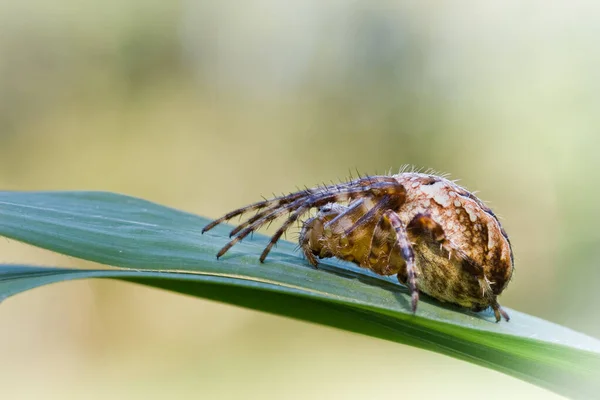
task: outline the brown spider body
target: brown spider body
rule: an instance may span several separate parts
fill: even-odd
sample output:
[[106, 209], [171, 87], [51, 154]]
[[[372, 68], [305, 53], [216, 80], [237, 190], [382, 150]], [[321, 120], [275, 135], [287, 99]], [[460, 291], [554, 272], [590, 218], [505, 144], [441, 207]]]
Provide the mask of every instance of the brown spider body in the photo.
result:
[[351, 262], [381, 275], [396, 275], [401, 283], [407, 285], [411, 291], [413, 312], [416, 310], [419, 290], [439, 300], [480, 311], [492, 306], [497, 320], [509, 318], [497, 302], [497, 297], [508, 284], [513, 272], [513, 257], [509, 240], [493, 212], [471, 193], [451, 181], [435, 175], [410, 172], [395, 175], [366, 177], [345, 183], [309, 189], [251, 205], [232, 212], [206, 226], [203, 232], [235, 216], [254, 210], [259, 212], [231, 232], [232, 239], [216, 256], [221, 256], [240, 240], [263, 225], [288, 213], [288, 219], [275, 234], [261, 256], [263, 262], [274, 244], [291, 225], [312, 208], [318, 208], [318, 214], [304, 222], [300, 235], [300, 245], [309, 262], [315, 267], [319, 258], [334, 257]]

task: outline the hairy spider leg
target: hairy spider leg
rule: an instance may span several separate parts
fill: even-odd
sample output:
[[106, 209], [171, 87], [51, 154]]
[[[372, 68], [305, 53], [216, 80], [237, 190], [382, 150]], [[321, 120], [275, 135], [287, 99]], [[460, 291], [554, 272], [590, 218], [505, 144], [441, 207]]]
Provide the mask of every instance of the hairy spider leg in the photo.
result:
[[[398, 247], [395, 232], [392, 232], [389, 223], [382, 213], [374, 227], [369, 245], [369, 249], [364, 261], [365, 263], [365, 267], [375, 271], [374, 266], [379, 264], [381, 256], [386, 256], [385, 265], [387, 270], [390, 268], [391, 258], [394, 253], [394, 249]], [[384, 275], [388, 275], [387, 271], [383, 270], [378, 272]], [[390, 245], [390, 247], [385, 247], [386, 240]], [[386, 222], [388, 222], [388, 226], [384, 226]], [[393, 238], [391, 237], [390, 233], [393, 233]]]
[[411, 293], [411, 304], [413, 313], [416, 312], [419, 296], [417, 282], [415, 262], [413, 249], [408, 238], [407, 230], [401, 220], [397, 213], [391, 210], [386, 210], [383, 215], [389, 222], [396, 234], [396, 244], [399, 246], [400, 252], [406, 264], [407, 281], [409, 289]]
[[[289, 211], [295, 210], [288, 218], [282, 227], [276, 233], [278, 239], [289, 226], [295, 221], [305, 212], [314, 207], [322, 206], [333, 201], [342, 201], [340, 198], [347, 200], [353, 193], [349, 192], [339, 193], [319, 194], [306, 198], [302, 198], [298, 199], [294, 202], [279, 208], [269, 209], [252, 218], [254, 222], [250, 224], [244, 223], [245, 228], [237, 232], [236, 236], [219, 251], [217, 258], [221, 257], [234, 245], [240, 241], [252, 232], [258, 229], [263, 225], [278, 218]], [[354, 193], [359, 193], [365, 189], [355, 189]], [[268, 248], [273, 247], [270, 242]], [[264, 259], [261, 255], [261, 263]]]
[[[360, 208], [363, 208], [365, 203], [364, 198], [360, 198], [353, 202], [348, 206], [344, 207], [344, 211], [337, 214], [334, 218], [329, 221], [325, 223], [324, 228], [327, 229], [341, 221], [344, 218], [348, 217], [352, 212], [356, 211]], [[321, 212], [321, 209], [318, 211]]]
[[[302, 196], [295, 198], [293, 202], [286, 202], [281, 204], [277, 203], [247, 220], [236, 227], [230, 233], [230, 237], [237, 235], [241, 231], [245, 229], [261, 219], [266, 217], [278, 209], [290, 209], [294, 207], [293, 204], [297, 204], [301, 201], [306, 200], [315, 196], [327, 194], [337, 194], [339, 197], [331, 201], [341, 202], [351, 200], [353, 196], [346, 196], [347, 193], [352, 192], [362, 191], [366, 191], [370, 192], [383, 184], [389, 184], [404, 188], [394, 178], [383, 176], [372, 177], [364, 178], [346, 183], [319, 187], [305, 190], [300, 192]], [[293, 197], [296, 193], [289, 195]]]
[[305, 195], [303, 192], [297, 192], [274, 198], [255, 203], [232, 211], [206, 225], [202, 230], [202, 234], [212, 229], [216, 226], [233, 218], [244, 214], [251, 211], [257, 211], [267, 207], [274, 207], [276, 208], [294, 201]]
[[405, 195], [400, 196], [399, 194], [395, 194], [395, 196], [385, 195], [372, 207], [363, 215], [349, 228], [345, 230], [344, 235], [349, 237], [353, 231], [372, 221], [376, 218], [382, 216], [385, 209], [390, 208], [394, 209], [398, 206], [403, 203], [405, 199]]
[[[358, 182], [358, 184], [339, 192], [325, 191], [306, 198], [299, 198], [294, 202], [273, 210], [269, 213], [270, 210], [260, 213], [261, 217], [241, 231], [228, 243], [221, 249], [217, 255], [217, 259], [224, 254], [234, 245], [251, 233], [265, 224], [273, 220], [278, 218], [289, 211], [295, 210], [289, 216], [282, 226], [273, 236], [260, 257], [262, 263], [272, 247], [289, 227], [294, 222], [304, 213], [308, 211], [310, 208], [319, 207], [334, 201], [340, 202], [352, 200], [353, 198], [366, 197], [378, 197], [390, 193], [404, 192], [404, 187], [394, 179], [390, 182], [388, 179], [380, 181], [375, 181], [372, 185], [367, 185], [362, 182]], [[370, 178], [369, 182], [374, 182]]]
[[301, 206], [294, 212], [287, 219], [273, 236], [260, 256], [260, 261], [264, 262], [271, 249], [276, 243], [284, 232], [288, 229], [290, 225], [311, 208], [325, 205], [333, 200], [340, 201], [347, 201], [353, 199], [356, 194], [356, 198], [365, 197], [378, 197], [389, 193], [394, 194], [399, 191], [404, 193], [404, 187], [395, 180], [392, 185], [386, 182], [378, 183], [348, 191], [331, 195], [324, 195], [322, 199], [314, 199], [316, 200], [307, 199], [306, 204]]
[[314, 237], [313, 235], [317, 230], [317, 236], [321, 236], [323, 232], [323, 225], [320, 218], [326, 218], [332, 215], [334, 216], [339, 215], [334, 211], [330, 211], [318, 216], [311, 218], [304, 222], [300, 234], [299, 244], [305, 257], [312, 266], [318, 269], [318, 260], [313, 253], [312, 249], [314, 245], [313, 242]]
[[[261, 207], [267, 209], [260, 212], [237, 226], [230, 232], [229, 237], [237, 235], [240, 231], [244, 229], [278, 209], [287, 205], [289, 205], [299, 200], [306, 199], [325, 192], [326, 187], [316, 187], [318, 188], [306, 189], [289, 195], [284, 198], [279, 199], [279, 201], [273, 202], [271, 206]], [[329, 188], [334, 188], [338, 194], [349, 185], [347, 184], [340, 184], [338, 185], [330, 185]]]
[[501, 315], [507, 322], [511, 319], [510, 318], [507, 312], [499, 305], [497, 301], [495, 301], [491, 306], [494, 312], [495, 318], [496, 318], [496, 322], [499, 322], [501, 319]]
[[[385, 195], [370, 209], [366, 207], [364, 199], [360, 199], [346, 206], [333, 203], [331, 207], [321, 208], [318, 214], [304, 223], [300, 236], [300, 245], [310, 263], [314, 265], [317, 261], [316, 257], [321, 258], [335, 257], [355, 263], [364, 268], [372, 270], [380, 274], [386, 275], [389, 268], [393, 245], [396, 241], [390, 225], [384, 226], [383, 212], [393, 204], [395, 196]], [[380, 263], [382, 257], [386, 257], [385, 264]], [[368, 218], [364, 217], [368, 212]]]
[[[259, 211], [265, 208], [269, 208], [266, 212], [259, 213], [250, 219], [249, 224], [250, 224], [272, 211], [302, 198], [307, 198], [314, 195], [327, 192], [330, 193], [334, 191], [340, 193], [349, 188], [358, 187], [364, 187], [379, 182], [387, 182], [391, 184], [399, 185], [395, 178], [388, 176], [375, 176], [373, 177], [366, 177], [343, 183], [326, 186], [321, 186], [292, 193], [287, 195], [265, 200], [246, 206], [230, 212], [206, 225], [201, 232], [204, 233], [212, 229], [216, 226], [233, 218], [244, 214], [251, 211]], [[236, 235], [237, 231], [231, 231], [230, 236]]]
[[[264, 209], [264, 208], [275, 209], [295, 201], [300, 198], [313, 195], [326, 188], [320, 186], [313, 188], [308, 188], [299, 191], [254, 203], [249, 205], [232, 211], [206, 225], [201, 232], [204, 233], [212, 229], [216, 226], [233, 218], [252, 211], [258, 211]], [[342, 183], [334, 185], [340, 189], [341, 189], [355, 182], [348, 182], [346, 183]], [[237, 232], [233, 232], [229, 234], [232, 236]], [[251, 219], [251, 220], [255, 218], [256, 216]]]

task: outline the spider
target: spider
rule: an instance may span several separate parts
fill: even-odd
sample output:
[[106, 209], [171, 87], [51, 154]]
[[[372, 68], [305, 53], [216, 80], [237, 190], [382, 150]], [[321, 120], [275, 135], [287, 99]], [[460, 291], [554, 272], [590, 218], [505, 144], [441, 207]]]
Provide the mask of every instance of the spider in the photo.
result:
[[311, 209], [317, 208], [316, 215], [302, 222], [299, 240], [300, 247], [309, 263], [317, 268], [318, 259], [333, 257], [351, 262], [384, 276], [396, 275], [400, 283], [407, 286], [410, 292], [412, 311], [416, 312], [420, 291], [436, 299], [476, 311], [492, 308], [497, 322], [503, 317], [508, 322], [509, 317], [496, 300], [510, 280], [513, 270], [513, 254], [508, 237], [494, 213], [472, 193], [444, 177], [433, 174], [413, 172], [400, 172], [399, 174], [361, 177], [346, 182], [307, 189], [255, 203], [228, 213], [204, 227], [203, 233], [232, 218], [255, 210], [256, 214], [236, 226], [230, 233], [231, 240], [218, 252], [217, 258], [223, 256], [231, 247], [262, 226], [287, 214], [287, 218], [275, 233], [260, 256], [263, 263], [272, 248], [289, 227]]

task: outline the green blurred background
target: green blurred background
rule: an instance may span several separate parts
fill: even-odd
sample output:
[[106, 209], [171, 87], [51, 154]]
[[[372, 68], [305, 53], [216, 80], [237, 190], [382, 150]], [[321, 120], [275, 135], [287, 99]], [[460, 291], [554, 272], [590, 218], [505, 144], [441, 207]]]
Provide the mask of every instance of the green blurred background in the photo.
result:
[[[380, 173], [409, 164], [447, 172], [492, 205], [512, 239], [516, 260], [515, 278], [501, 299], [502, 304], [600, 337], [599, 290], [600, 232], [598, 130], [600, 123], [600, 7], [593, 2], [508, 1], [504, 2], [296, 1], [261, 1], [55, 0], [0, 0], [0, 188], [15, 190], [64, 189], [107, 190], [129, 194], [210, 217], [270, 195], [347, 177], [350, 171]], [[371, 398], [554, 398], [558, 396], [498, 373], [415, 348], [124, 283], [83, 281], [42, 288], [5, 301], [0, 308], [0, 398], [98, 399], [157, 398]], [[0, 240], [0, 261], [83, 267], [92, 265], [6, 240]]]

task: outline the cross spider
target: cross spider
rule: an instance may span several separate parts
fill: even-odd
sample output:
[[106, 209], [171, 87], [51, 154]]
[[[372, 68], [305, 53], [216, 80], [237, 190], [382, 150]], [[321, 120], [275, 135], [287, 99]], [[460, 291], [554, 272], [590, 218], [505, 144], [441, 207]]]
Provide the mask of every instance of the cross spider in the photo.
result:
[[333, 257], [352, 262], [383, 276], [397, 275], [398, 280], [409, 288], [411, 294], [412, 312], [416, 311], [420, 291], [442, 301], [479, 311], [492, 307], [497, 323], [503, 316], [508, 322], [509, 316], [499, 305], [497, 298], [509, 283], [513, 270], [513, 255], [508, 237], [494, 213], [477, 197], [452, 181], [436, 175], [413, 172], [402, 172], [396, 175], [362, 177], [348, 182], [307, 189], [250, 205], [228, 213], [204, 227], [203, 233], [232, 218], [253, 211], [258, 212], [233, 229], [230, 234], [231, 240], [217, 253], [217, 259], [225, 254], [231, 247], [262, 226], [286, 214], [287, 218], [273, 236], [259, 258], [263, 262], [275, 244], [291, 225], [312, 208], [317, 208], [317, 215], [303, 222], [299, 240], [300, 246], [309, 263], [317, 267], [317, 259]]

